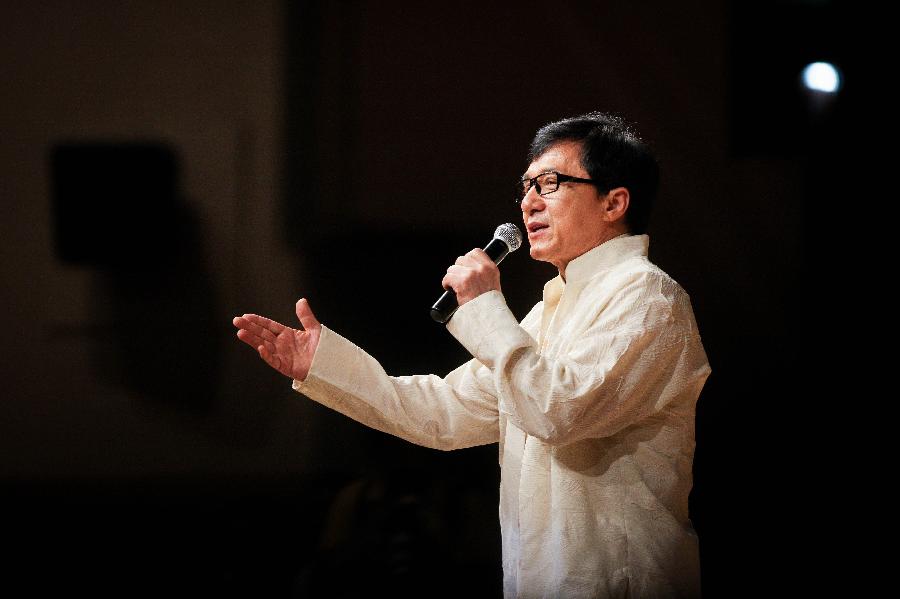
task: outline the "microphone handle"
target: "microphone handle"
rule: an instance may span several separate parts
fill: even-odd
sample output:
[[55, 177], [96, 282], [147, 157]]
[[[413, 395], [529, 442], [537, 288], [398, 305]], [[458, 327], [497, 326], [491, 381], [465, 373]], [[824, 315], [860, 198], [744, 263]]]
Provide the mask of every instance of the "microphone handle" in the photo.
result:
[[[435, 304], [431, 307], [431, 316], [433, 320], [440, 323], [444, 323], [448, 322], [458, 307], [458, 303], [455, 292], [451, 289], [447, 289]], [[485, 252], [492, 261], [499, 265], [509, 252], [509, 247], [506, 242], [499, 238], [493, 238], [484, 249]]]

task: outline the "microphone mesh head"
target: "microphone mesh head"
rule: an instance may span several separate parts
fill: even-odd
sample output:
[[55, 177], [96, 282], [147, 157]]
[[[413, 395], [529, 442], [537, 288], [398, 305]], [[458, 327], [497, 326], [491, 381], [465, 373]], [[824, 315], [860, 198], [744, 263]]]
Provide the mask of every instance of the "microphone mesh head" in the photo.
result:
[[517, 250], [521, 246], [522, 240], [522, 234], [516, 225], [508, 222], [497, 227], [494, 234], [494, 238], [499, 238], [505, 242], [509, 247], [510, 252]]

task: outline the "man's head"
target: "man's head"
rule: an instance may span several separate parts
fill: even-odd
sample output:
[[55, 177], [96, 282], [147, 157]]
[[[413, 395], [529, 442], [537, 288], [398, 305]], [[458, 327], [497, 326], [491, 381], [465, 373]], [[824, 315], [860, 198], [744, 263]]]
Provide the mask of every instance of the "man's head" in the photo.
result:
[[[532, 142], [528, 157], [529, 165], [523, 178], [531, 179], [550, 171], [582, 180], [571, 181], [562, 176], [555, 191], [546, 191], [554, 188], [554, 177], [539, 179], [528, 189], [521, 202], [533, 258], [554, 263], [563, 275], [567, 262], [620, 233], [645, 233], [658, 184], [658, 165], [648, 148], [620, 118], [600, 113], [591, 113], [551, 123], [541, 128]], [[531, 184], [527, 180], [523, 189]]]

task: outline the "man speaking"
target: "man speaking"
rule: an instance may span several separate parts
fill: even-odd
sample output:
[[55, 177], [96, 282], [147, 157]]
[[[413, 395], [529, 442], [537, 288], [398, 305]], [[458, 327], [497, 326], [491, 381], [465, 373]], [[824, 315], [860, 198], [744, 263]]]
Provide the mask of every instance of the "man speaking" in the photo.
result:
[[293, 389], [368, 426], [427, 447], [449, 450], [499, 442], [501, 472], [500, 513], [505, 597], [696, 597], [700, 595], [698, 545], [688, 514], [688, 497], [692, 484], [695, 404], [710, 370], [687, 293], [647, 258], [649, 241], [645, 233], [658, 183], [658, 164], [646, 146], [621, 119], [599, 112], [547, 124], [535, 134], [517, 193], [532, 258], [554, 264], [560, 275], [544, 285], [543, 298], [519, 323], [505, 304], [498, 265], [481, 249], [473, 249], [448, 268], [441, 284], [455, 293], [458, 307], [445, 326], [474, 358], [443, 377], [433, 375], [391, 376], [365, 351], [318, 322], [305, 298], [296, 303], [301, 329], [294, 329], [252, 313], [234, 318], [238, 338], [254, 348], [268, 365], [293, 379]]

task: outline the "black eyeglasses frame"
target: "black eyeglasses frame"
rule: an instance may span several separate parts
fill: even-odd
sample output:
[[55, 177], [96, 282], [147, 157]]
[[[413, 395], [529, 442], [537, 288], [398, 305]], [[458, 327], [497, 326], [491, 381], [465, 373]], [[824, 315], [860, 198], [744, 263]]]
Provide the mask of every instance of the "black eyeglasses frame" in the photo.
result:
[[[517, 189], [518, 193], [514, 203], [520, 204], [532, 187], [536, 188], [538, 195], [543, 197], [558, 190], [560, 184], [567, 182], [576, 183], [584, 183], [599, 186], [598, 182], [594, 180], [577, 177], [560, 173], [556, 171], [545, 171], [531, 178], [523, 178], [518, 181]], [[557, 178], [557, 183], [555, 188], [551, 190], [542, 192], [537, 180], [541, 177], [550, 174], [555, 174]], [[527, 187], [523, 187], [526, 182], [529, 183]]]

